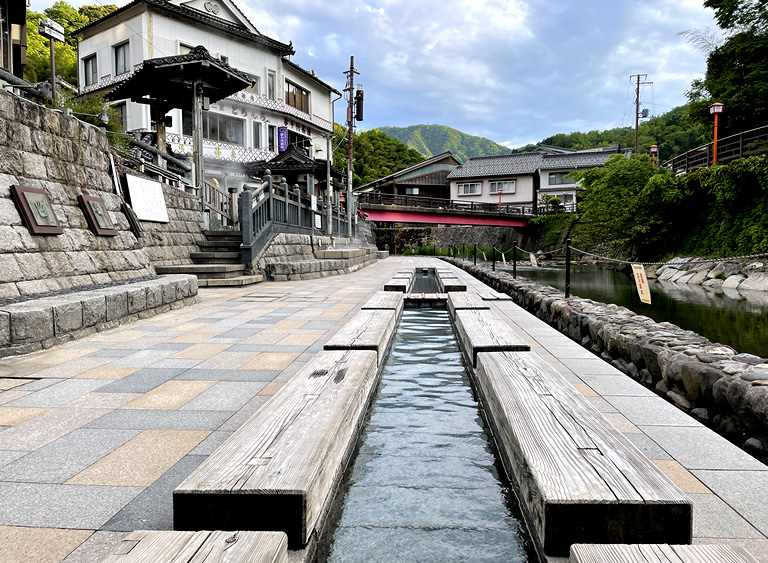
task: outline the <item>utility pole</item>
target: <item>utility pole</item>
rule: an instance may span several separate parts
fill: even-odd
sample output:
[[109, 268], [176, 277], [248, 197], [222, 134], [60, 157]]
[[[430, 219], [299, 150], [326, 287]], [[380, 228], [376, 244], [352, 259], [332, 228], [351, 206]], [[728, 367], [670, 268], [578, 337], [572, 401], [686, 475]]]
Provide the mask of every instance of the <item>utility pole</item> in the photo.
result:
[[[352, 223], [353, 205], [352, 196], [353, 174], [353, 143], [355, 123], [356, 116], [355, 105], [357, 98], [354, 87], [354, 75], [359, 74], [354, 67], [354, 56], [350, 56], [350, 69], [344, 72], [347, 77], [347, 86], [344, 91], [348, 93], [347, 123], [348, 147], [347, 172], [347, 188], [346, 201], [348, 225], [348, 237], [352, 238]], [[357, 110], [357, 115], [362, 121], [362, 96], [360, 96], [359, 103]]]
[[[652, 82], [640, 82], [647, 78], [647, 74], [639, 74], [635, 75], [631, 75], [630, 78], [636, 78], [635, 116], [635, 138], [634, 153], [639, 153], [639, 147], [638, 140], [639, 134], [639, 120], [641, 116], [640, 107], [640, 86], [652, 84]], [[642, 117], [647, 117], [648, 113], [647, 110], [643, 110]]]

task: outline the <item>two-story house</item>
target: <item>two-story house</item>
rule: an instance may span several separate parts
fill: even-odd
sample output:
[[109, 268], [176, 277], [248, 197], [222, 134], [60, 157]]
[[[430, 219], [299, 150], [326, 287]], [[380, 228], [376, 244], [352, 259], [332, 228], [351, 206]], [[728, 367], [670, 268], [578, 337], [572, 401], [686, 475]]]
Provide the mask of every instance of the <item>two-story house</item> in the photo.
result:
[[[261, 34], [231, 0], [134, 0], [110, 14], [78, 30], [79, 85], [81, 94], [106, 93], [141, 67], [143, 60], [185, 54], [199, 44], [231, 67], [248, 74], [254, 85], [212, 105], [203, 114], [204, 162], [205, 181], [218, 183], [222, 188], [241, 187], [247, 176], [243, 164], [270, 160], [289, 147], [293, 147], [312, 159], [327, 159], [325, 136], [333, 132], [333, 101], [342, 95], [315, 75], [289, 60], [294, 51], [292, 44], [286, 44]], [[171, 110], [167, 118], [166, 141], [174, 152], [190, 152], [192, 145], [192, 116], [180, 110]], [[129, 131], [154, 131], [149, 105], [123, 100], [113, 103]]]

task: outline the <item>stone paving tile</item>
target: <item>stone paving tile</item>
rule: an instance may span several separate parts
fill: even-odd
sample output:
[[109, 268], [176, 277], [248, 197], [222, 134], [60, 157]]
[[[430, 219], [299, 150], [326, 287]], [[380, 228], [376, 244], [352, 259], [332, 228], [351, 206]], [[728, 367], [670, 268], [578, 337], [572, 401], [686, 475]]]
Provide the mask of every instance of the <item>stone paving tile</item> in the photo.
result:
[[643, 432], [638, 427], [633, 424], [625, 417], [619, 413], [602, 413], [605, 418], [610, 422], [612, 426], [621, 432], [626, 434], [630, 433], [634, 433], [638, 434]]
[[322, 335], [310, 334], [302, 334], [299, 330], [295, 333], [286, 336], [277, 342], [277, 346], [312, 346]]
[[7, 406], [0, 406], [0, 426], [14, 426], [49, 411], [51, 409], [45, 408], [25, 407]]
[[29, 363], [50, 366], [59, 364], [82, 357], [98, 350], [95, 349], [79, 348], [66, 346], [59, 349], [41, 352], [31, 355], [20, 361], [21, 364], [27, 364]]
[[189, 369], [195, 367], [200, 364], [203, 360], [197, 359], [179, 359], [170, 358], [153, 363], [152, 367], [156, 369], [162, 369], [166, 368], [177, 369]]
[[[173, 430], [216, 430], [235, 413], [224, 411], [134, 410], [125, 409], [109, 411], [98, 419], [88, 423], [87, 427], [92, 428], [154, 429]], [[2, 449], [3, 442], [2, 438], [4, 433], [0, 433], [0, 449]], [[19, 448], [5, 448], [9, 449], [21, 449]], [[20, 427], [15, 427], [12, 431]]]
[[655, 396], [654, 393], [639, 383], [627, 376], [624, 375], [620, 376], [584, 376], [580, 378], [601, 396]]
[[0, 482], [0, 497], [3, 501], [0, 505], [0, 525], [13, 526], [29, 526], [43, 528], [58, 528], [92, 530], [100, 528], [111, 516], [117, 512], [138, 494], [142, 489], [135, 487], [114, 487]]
[[69, 480], [66, 484], [132, 487], [147, 487], [153, 483], [208, 436], [210, 432], [200, 431], [160, 430], [146, 430], [127, 442]]
[[171, 357], [175, 359], [194, 359], [203, 360], [208, 359], [228, 349], [230, 345], [222, 344], [199, 343], [192, 346], [183, 351], [178, 352]]
[[610, 396], [604, 398], [634, 424], [642, 427], [647, 425], [672, 426], [700, 426], [698, 422], [667, 402], [655, 396], [647, 397], [632, 397]]
[[50, 378], [49, 379], [31, 380], [27, 380], [28, 382], [23, 388], [22, 390], [27, 391], [39, 391], [46, 388], [61, 382], [66, 380], [61, 378], [56, 379]]
[[193, 345], [189, 343], [169, 342], [162, 342], [152, 346], [150, 349], [155, 350], [168, 350], [181, 351], [189, 348]]
[[598, 411], [602, 413], [606, 413], [617, 412], [616, 408], [614, 407], [604, 399], [601, 397], [586, 397], [587, 401], [591, 403]]
[[768, 536], [768, 505], [766, 501], [768, 497], [768, 470], [758, 471], [719, 471], [706, 469], [708, 470], [693, 470], [692, 473], [717, 495], [747, 518], [758, 529], [764, 534]]
[[181, 410], [196, 410], [213, 411], [217, 410], [230, 411], [236, 411], [243, 407], [253, 397], [267, 385], [267, 383], [261, 382], [219, 382], [214, 385], [181, 407]]
[[47, 367], [43, 369], [29, 373], [28, 376], [36, 378], [51, 378], [56, 379], [67, 378], [71, 378], [115, 360], [112, 358], [86, 356], [57, 365]]
[[200, 331], [186, 333], [176, 337], [169, 341], [173, 343], [187, 343], [191, 344], [204, 342], [212, 338], [216, 337], [221, 333], [218, 331], [214, 331], [202, 330]]
[[21, 385], [24, 385], [27, 381], [19, 379], [0, 379], [0, 392], [12, 389]]
[[93, 532], [89, 530], [72, 530], [7, 526], [0, 526], [0, 561], [11, 563], [33, 562], [38, 563], [58, 563], [89, 538]]
[[23, 450], [27, 451], [38, 449], [64, 435], [91, 422], [108, 413], [110, 409], [84, 409], [60, 407], [17, 425], [0, 433], [0, 450]]
[[106, 559], [120, 543], [127, 534], [123, 532], [95, 531], [92, 535], [64, 559], [61, 563], [92, 563], [102, 561]]
[[693, 503], [694, 508], [693, 525], [693, 537], [722, 538], [748, 538], [760, 539], [764, 537], [760, 532], [715, 494], [687, 494]]
[[691, 473], [678, 462], [674, 460], [653, 460], [653, 462], [663, 473], [685, 493], [690, 494], [708, 494], [712, 492]]
[[591, 359], [573, 358], [562, 358], [560, 361], [574, 373], [580, 377], [598, 375], [615, 375], [613, 376], [624, 375], [619, 371], [608, 363], [598, 358], [593, 355]]
[[90, 337], [90, 340], [95, 341], [110, 342], [114, 343], [119, 342], [124, 342], [152, 334], [151, 331], [132, 329], [128, 329], [122, 330], [118, 329], [114, 329], [102, 333], [98, 333]]
[[108, 379], [113, 380], [120, 379], [137, 371], [139, 368], [126, 368], [104, 367], [99, 367], [80, 374], [74, 378], [79, 379]]
[[174, 354], [174, 350], [143, 350], [122, 358], [111, 361], [110, 366], [114, 367], [143, 368], [148, 367], [156, 362], [166, 358]]
[[297, 373], [308, 364], [305, 362], [294, 361], [293, 363], [282, 371], [275, 377], [272, 379], [275, 381], [287, 382]]
[[288, 367], [291, 363], [299, 357], [299, 354], [294, 352], [288, 353], [262, 352], [252, 360], [243, 365], [241, 369], [275, 370], [283, 370]]
[[233, 369], [199, 369], [199, 366], [193, 369], [187, 370], [174, 378], [180, 380], [203, 380], [236, 381], [269, 382], [274, 380], [281, 372], [277, 370], [255, 370]]
[[98, 408], [102, 409], [107, 408], [113, 409], [118, 408], [140, 395], [135, 393], [106, 393], [94, 392], [86, 395], [78, 399], [67, 404], [68, 407], [75, 408]]
[[[209, 456], [229, 438], [235, 431], [227, 431], [219, 430], [212, 433], [193, 449], [189, 452], [188, 456]], [[237, 414], [232, 417], [233, 419]]]
[[6, 391], [0, 392], [0, 406], [26, 396], [32, 393], [32, 391], [25, 391], [21, 389], [14, 389]]
[[599, 396], [590, 386], [585, 383], [574, 383], [573, 385], [580, 394], [585, 397], [595, 397]]
[[187, 371], [186, 369], [180, 368], [165, 368], [161, 369], [145, 368], [136, 371], [122, 378], [109, 383], [100, 389], [100, 392], [129, 393], [145, 393]]
[[190, 381], [172, 380], [164, 383], [152, 390], [134, 399], [122, 406], [123, 409], [169, 410], [173, 410], [178, 409], [208, 389], [216, 383], [212, 381]]
[[9, 406], [50, 407], [61, 406], [71, 402], [107, 384], [106, 380], [88, 379], [70, 379], [56, 383], [56, 384], [7, 404]]
[[259, 393], [260, 396], [272, 396], [284, 386], [284, 382], [274, 381], [267, 384]]
[[650, 460], [671, 460], [672, 458], [669, 454], [660, 447], [644, 433], [628, 433], [623, 435], [631, 442]]
[[173, 516], [172, 495], [175, 488], [205, 460], [206, 456], [196, 455], [188, 455], [183, 457], [109, 520], [102, 528], [106, 530], [129, 531], [140, 529], [145, 530], [173, 530]]
[[248, 338], [243, 340], [241, 345], [273, 345], [284, 338], [285, 338], [286, 334], [279, 332], [270, 332], [262, 331]]
[[672, 427], [646, 426], [642, 428], [645, 433], [685, 467], [690, 470], [697, 469], [745, 470], [759, 471], [766, 470], [766, 466], [739, 448], [709, 429], [700, 425], [689, 427]]
[[138, 430], [86, 429], [80, 428], [32, 452], [0, 469], [0, 481], [43, 483], [62, 483], [77, 474], [138, 434]]
[[23, 451], [14, 451], [0, 450], [0, 468], [1, 468], [9, 464], [26, 455], [29, 452]]
[[263, 395], [259, 394], [253, 398], [227, 421], [219, 427], [219, 430], [223, 432], [232, 432], [238, 430], [246, 422], [262, 407], [269, 401], [271, 395]]
[[129, 355], [134, 353], [134, 351], [130, 349], [125, 349], [105, 348], [91, 353], [88, 357], [97, 358], [121, 358]]
[[208, 369], [225, 369], [234, 370], [239, 368], [253, 358], [255, 354], [250, 352], [246, 352], [224, 351], [206, 360], [200, 362], [194, 368], [203, 370]]

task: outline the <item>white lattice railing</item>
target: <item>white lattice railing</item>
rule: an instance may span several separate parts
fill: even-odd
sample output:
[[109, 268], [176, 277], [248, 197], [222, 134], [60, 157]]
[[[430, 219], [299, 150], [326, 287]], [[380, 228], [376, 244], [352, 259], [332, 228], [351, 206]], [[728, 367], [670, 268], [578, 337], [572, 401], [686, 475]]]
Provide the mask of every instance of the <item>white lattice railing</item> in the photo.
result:
[[332, 122], [315, 115], [311, 115], [301, 111], [289, 105], [278, 99], [272, 99], [266, 96], [260, 95], [245, 91], [240, 91], [230, 96], [228, 99], [238, 101], [259, 107], [291, 115], [315, 126], [328, 131], [333, 131]]
[[[249, 148], [233, 144], [204, 140], [203, 143], [203, 151], [204, 157], [230, 161], [241, 162], [265, 161], [275, 157], [278, 153], [262, 149]], [[174, 152], [188, 153], [192, 153], [193, 142], [191, 137], [173, 133], [166, 133], [166, 142], [170, 144]]]
[[80, 94], [83, 94], [109, 87], [122, 81], [130, 77], [136, 71], [143, 67], [143, 62], [134, 65], [132, 70], [127, 71], [121, 74], [114, 76], [110, 74], [104, 76], [96, 83], [84, 86], [80, 88]]

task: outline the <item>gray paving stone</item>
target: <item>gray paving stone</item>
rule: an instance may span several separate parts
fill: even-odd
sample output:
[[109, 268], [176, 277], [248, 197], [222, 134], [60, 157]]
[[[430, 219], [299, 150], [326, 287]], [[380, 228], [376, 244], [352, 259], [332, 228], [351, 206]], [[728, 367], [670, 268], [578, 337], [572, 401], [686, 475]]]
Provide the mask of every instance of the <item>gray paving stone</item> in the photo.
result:
[[715, 494], [687, 494], [693, 503], [694, 508], [693, 523], [693, 537], [722, 538], [747, 538], [762, 539], [763, 535], [737, 512]]
[[128, 534], [124, 532], [95, 531], [91, 536], [64, 559], [61, 563], [91, 563], [105, 560], [123, 539]]
[[321, 330], [327, 330], [334, 329], [338, 328], [337, 321], [333, 320], [310, 320], [302, 326], [302, 329]]
[[47, 484], [13, 483], [0, 482], [0, 497], [3, 501], [0, 505], [0, 525], [76, 529], [98, 529], [110, 518], [141, 492], [141, 488], [135, 487], [91, 486]]
[[185, 371], [174, 378], [179, 380], [226, 381], [267, 382], [274, 381], [281, 372], [276, 370], [249, 370], [227, 369], [210, 369], [194, 368]]
[[28, 391], [39, 391], [46, 388], [59, 383], [66, 380], [65, 379], [53, 378], [44, 378], [46, 379], [33, 380], [18, 389]]
[[96, 379], [69, 379], [57, 383], [53, 385], [7, 404], [7, 406], [42, 407], [51, 407], [62, 406], [83, 396], [105, 385], [108, 381]]
[[181, 368], [165, 368], [161, 369], [149, 368], [139, 370], [120, 379], [111, 382], [98, 390], [103, 393], [145, 393], [188, 370]]
[[29, 451], [37, 449], [76, 429], [81, 427], [107, 413], [111, 409], [91, 409], [59, 407], [8, 429], [0, 433], [0, 450], [20, 450]]
[[274, 344], [234, 344], [227, 349], [228, 352], [246, 352], [253, 353], [270, 352], [293, 353], [302, 353], [307, 350], [307, 346], [282, 346]]
[[768, 535], [768, 502], [768, 470], [756, 471], [729, 471], [693, 470], [692, 473], [703, 482], [706, 486], [747, 519], [763, 534]]
[[173, 518], [172, 495], [174, 489], [207, 457], [187, 455], [179, 461], [111, 518], [102, 528], [106, 530], [118, 531], [149, 530], [173, 530]]
[[142, 350], [109, 363], [111, 367], [142, 368], [149, 367], [153, 364], [174, 354], [174, 350]]
[[105, 348], [91, 353], [85, 357], [115, 358], [121, 358], [135, 353], [135, 351], [130, 349], [109, 348]]
[[592, 355], [592, 359], [580, 358], [561, 358], [560, 361], [564, 364], [579, 377], [601, 375], [624, 376], [624, 374], [606, 362]]
[[205, 456], [210, 455], [233, 434], [233, 431], [214, 431], [189, 453], [189, 455], [194, 456], [200, 455]]
[[660, 397], [630, 397], [610, 396], [605, 399], [634, 424], [640, 426], [650, 425], [665, 426], [701, 426], [698, 422]]
[[270, 398], [269, 396], [261, 396], [257, 395], [251, 399], [248, 403], [218, 428], [222, 431], [233, 431], [237, 430], [254, 414], [263, 406], [267, 403]]
[[585, 397], [585, 399], [593, 405], [599, 412], [604, 413], [613, 413], [618, 412], [615, 407], [614, 407], [603, 398], [601, 397]]
[[[12, 451], [4, 450], [0, 452], [0, 468], [5, 466], [26, 455], [29, 452], [23, 451]], [[10, 427], [0, 427], [0, 429], [5, 429]]]
[[265, 386], [267, 382], [239, 382], [223, 381], [217, 383], [184, 405], [180, 410], [225, 411], [237, 411], [241, 408]]
[[633, 443], [648, 459], [655, 460], [669, 460], [674, 459], [668, 453], [644, 433], [629, 432], [624, 434], [624, 437]]
[[246, 328], [237, 328], [226, 331], [218, 335], [218, 338], [224, 338], [245, 339], [255, 335], [261, 332], [262, 328], [258, 327], [249, 326]]
[[62, 483], [97, 461], [138, 434], [139, 430], [86, 429], [80, 428], [28, 454], [22, 458], [6, 465], [0, 471], [0, 481], [47, 483]]
[[687, 469], [751, 470], [756, 471], [767, 470], [766, 466], [739, 448], [706, 427], [699, 425], [689, 427], [641, 426], [642, 430], [651, 438]]
[[580, 378], [596, 392], [602, 396], [627, 396], [656, 397], [654, 393], [639, 383], [627, 376], [623, 375], [619, 376], [584, 376]]
[[155, 410], [115, 410], [88, 424], [89, 428], [141, 429], [198, 430], [216, 430], [235, 413], [227, 411], [187, 411]]
[[279, 373], [273, 380], [278, 381], [284, 382], [288, 381], [297, 373], [307, 365], [307, 362], [294, 361], [292, 364]]
[[164, 369], [168, 368], [173, 369], [189, 369], [194, 367], [203, 362], [205, 360], [199, 359], [173, 358], [168, 358], [154, 363], [152, 366], [155, 369]]
[[155, 350], [170, 350], [179, 351], [187, 349], [195, 345], [191, 343], [167, 342], [161, 342], [150, 347], [150, 349]]

